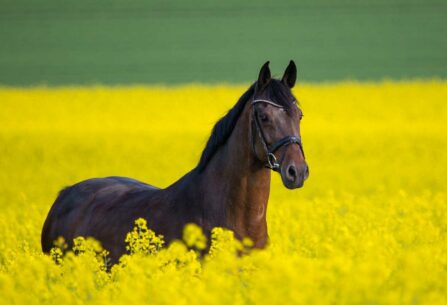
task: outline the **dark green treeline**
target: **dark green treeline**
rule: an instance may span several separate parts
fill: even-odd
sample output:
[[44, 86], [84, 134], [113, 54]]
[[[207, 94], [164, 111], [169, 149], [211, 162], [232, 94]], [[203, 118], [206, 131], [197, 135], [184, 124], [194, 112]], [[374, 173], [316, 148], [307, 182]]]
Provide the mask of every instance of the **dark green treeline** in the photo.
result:
[[289, 59], [295, 59], [299, 68], [299, 79], [307, 81], [327, 81], [347, 79], [369, 80], [447, 77], [447, 1], [405, 1], [401, 0], [357, 1], [350, 0], [340, 1], [321, 0], [309, 1], [204, 1], [85, 0], [79, 1], [57, 0], [0, 0], [0, 85], [123, 84], [141, 83], [228, 82], [232, 83], [253, 81], [261, 64], [271, 59], [273, 71], [282, 71]]

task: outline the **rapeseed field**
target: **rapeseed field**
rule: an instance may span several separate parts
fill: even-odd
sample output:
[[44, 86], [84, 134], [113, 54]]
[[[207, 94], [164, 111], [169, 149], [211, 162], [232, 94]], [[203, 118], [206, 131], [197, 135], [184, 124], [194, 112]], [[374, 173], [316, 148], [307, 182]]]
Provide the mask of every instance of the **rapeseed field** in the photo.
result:
[[[162, 241], [146, 229], [145, 221], [137, 220], [135, 229], [127, 238], [131, 254], [109, 272], [105, 271], [107, 257], [93, 240], [78, 238], [75, 253], [61, 257], [56, 247], [51, 257], [40, 253], [40, 232], [47, 212], [61, 188], [87, 178], [113, 175], [128, 176], [162, 187], [168, 186], [197, 163], [213, 124], [232, 106], [249, 85], [189, 85], [174, 87], [132, 87], [0, 88], [0, 304], [343, 304], [447, 304], [447, 153], [447, 81], [421, 81], [364, 83], [350, 82], [299, 85], [294, 90], [303, 110], [302, 137], [311, 174], [303, 189], [290, 191], [283, 186], [278, 176], [274, 175], [268, 209], [269, 245], [265, 250], [249, 251], [249, 245], [236, 242], [229, 231], [215, 229], [211, 254], [199, 259], [198, 250], [204, 245], [200, 230], [193, 226], [186, 227], [184, 240], [162, 247]], [[237, 256], [236, 251], [246, 251], [247, 255]]]

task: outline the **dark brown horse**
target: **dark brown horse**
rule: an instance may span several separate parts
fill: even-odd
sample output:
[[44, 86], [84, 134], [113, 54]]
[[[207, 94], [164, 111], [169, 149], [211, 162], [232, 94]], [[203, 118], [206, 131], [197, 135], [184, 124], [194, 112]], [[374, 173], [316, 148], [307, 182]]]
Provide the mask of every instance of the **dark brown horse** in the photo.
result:
[[301, 187], [309, 174], [300, 138], [300, 123], [302, 113], [291, 91], [296, 79], [296, 66], [291, 60], [281, 80], [272, 79], [267, 61], [260, 70], [258, 80], [242, 96], [233, 108], [216, 123], [197, 166], [169, 187], [162, 189], [129, 178], [119, 177], [96, 178], [80, 182], [61, 191], [50, 211], [44, 224], [41, 239], [43, 252], [49, 252], [53, 245], [54, 240], [61, 236], [72, 246], [71, 241], [78, 236], [91, 236], [101, 242], [104, 248], [109, 251], [112, 263], [116, 263], [120, 256], [126, 252], [124, 240], [127, 232], [131, 231], [135, 220], [141, 217], [146, 219], [151, 229], [164, 236], [166, 242], [181, 238], [183, 227], [188, 223], [194, 223], [200, 226], [208, 236], [213, 227], [222, 227], [233, 230], [237, 238], [249, 237], [256, 248], [265, 247], [268, 238], [266, 214], [270, 188], [271, 170], [279, 172], [284, 185], [290, 189]]

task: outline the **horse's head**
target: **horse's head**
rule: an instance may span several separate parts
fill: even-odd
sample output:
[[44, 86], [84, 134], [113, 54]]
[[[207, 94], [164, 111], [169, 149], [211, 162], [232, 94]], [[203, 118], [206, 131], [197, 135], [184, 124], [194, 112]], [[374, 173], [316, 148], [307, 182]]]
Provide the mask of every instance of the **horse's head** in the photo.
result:
[[296, 99], [292, 94], [291, 89], [295, 84], [297, 71], [294, 62], [291, 60], [281, 80], [272, 79], [269, 67], [268, 66], [269, 62], [265, 63], [260, 71], [252, 102], [252, 131], [253, 149], [256, 156], [260, 161], [265, 163], [269, 168], [280, 173], [284, 185], [290, 189], [302, 187], [304, 182], [309, 177], [309, 169], [306, 162], [300, 134], [300, 124], [303, 114]]

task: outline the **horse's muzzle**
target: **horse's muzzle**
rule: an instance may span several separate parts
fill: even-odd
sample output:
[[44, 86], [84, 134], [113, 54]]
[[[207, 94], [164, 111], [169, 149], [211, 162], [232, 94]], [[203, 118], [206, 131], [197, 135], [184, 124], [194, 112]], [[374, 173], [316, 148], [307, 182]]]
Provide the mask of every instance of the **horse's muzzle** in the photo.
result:
[[303, 187], [304, 181], [308, 178], [309, 174], [309, 166], [304, 162], [296, 166], [294, 163], [282, 166], [280, 171], [282, 180], [285, 187], [289, 189], [293, 189]]

